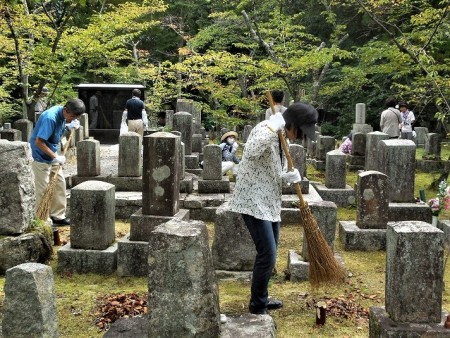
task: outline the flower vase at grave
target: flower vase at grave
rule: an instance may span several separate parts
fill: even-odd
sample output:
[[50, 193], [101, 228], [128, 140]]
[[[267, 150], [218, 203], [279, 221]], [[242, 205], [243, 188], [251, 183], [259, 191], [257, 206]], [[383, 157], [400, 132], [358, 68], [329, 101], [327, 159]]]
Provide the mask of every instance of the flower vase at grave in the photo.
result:
[[438, 227], [438, 216], [432, 215], [432, 226], [437, 227]]

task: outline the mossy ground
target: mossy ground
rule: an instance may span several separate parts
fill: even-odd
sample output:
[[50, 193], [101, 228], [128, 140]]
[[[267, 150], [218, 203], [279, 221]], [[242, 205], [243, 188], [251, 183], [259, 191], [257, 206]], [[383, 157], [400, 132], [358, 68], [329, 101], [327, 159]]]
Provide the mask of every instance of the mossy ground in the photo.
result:
[[[277, 273], [270, 282], [270, 296], [284, 300], [285, 307], [271, 313], [277, 325], [277, 337], [282, 338], [309, 337], [368, 337], [368, 317], [350, 309], [339, 316], [328, 316], [326, 324], [322, 327], [315, 327], [315, 310], [310, 304], [314, 301], [325, 299], [339, 300], [356, 308], [359, 306], [366, 310], [371, 306], [382, 306], [384, 302], [385, 268], [385, 252], [347, 252], [343, 250], [337, 237], [336, 242], [336, 250], [342, 257], [349, 274], [345, 284], [335, 287], [326, 287], [316, 290], [312, 289], [308, 282], [295, 283], [285, 280], [288, 250], [293, 249], [300, 252], [302, 240], [302, 230], [300, 226], [293, 224], [282, 227], [277, 264]], [[60, 275], [55, 272], [54, 276], [60, 332], [60, 337], [101, 337], [104, 333], [95, 326], [95, 314], [99, 297], [114, 293], [137, 293], [145, 296], [147, 289], [147, 282], [145, 278], [111, 276], [67, 274]], [[243, 282], [219, 281], [221, 312], [231, 316], [247, 313], [250, 283]], [[438, 174], [416, 173], [415, 196], [419, 196], [419, 189], [425, 189], [427, 198], [433, 197], [436, 192], [427, 188], [433, 179], [437, 178]], [[356, 208], [338, 208], [338, 220], [354, 220]], [[121, 237], [129, 231], [129, 222], [116, 221], [116, 237]], [[323, 174], [308, 167], [308, 178], [313, 181], [323, 181]], [[450, 311], [450, 293], [447, 287], [443, 293], [443, 308]], [[356, 172], [348, 172], [347, 181], [352, 187], [356, 179]], [[447, 265], [444, 280], [446, 285], [450, 285], [450, 269]], [[0, 277], [0, 301], [4, 298], [3, 288], [5, 279]], [[62, 240], [69, 235], [69, 227], [61, 227]], [[56, 272], [57, 258], [55, 253], [50, 264]], [[210, 234], [210, 243], [213, 236], [213, 224], [207, 224]], [[450, 214], [442, 213], [441, 219], [450, 219]]]

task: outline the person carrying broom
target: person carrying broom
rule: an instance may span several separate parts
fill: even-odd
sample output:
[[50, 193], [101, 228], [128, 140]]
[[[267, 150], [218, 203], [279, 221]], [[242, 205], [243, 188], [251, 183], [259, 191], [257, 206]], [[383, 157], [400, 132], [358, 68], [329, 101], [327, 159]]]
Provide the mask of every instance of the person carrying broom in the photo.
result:
[[[70, 221], [66, 216], [66, 188], [64, 175], [60, 167], [64, 164], [66, 159], [64, 155], [57, 155], [57, 149], [66, 127], [70, 130], [79, 128], [80, 124], [77, 118], [85, 112], [85, 106], [82, 100], [78, 99], [69, 99], [64, 106], [54, 106], [43, 112], [40, 116], [37, 122], [30, 139], [33, 160], [32, 165], [32, 171], [34, 176], [36, 195], [36, 209], [40, 206], [43, 201], [44, 194], [49, 185], [51, 172], [56, 173], [58, 177], [54, 192], [51, 197], [49, 213], [51, 220], [54, 225], [70, 225]], [[47, 218], [43, 221], [49, 221]]]
[[236, 179], [235, 189], [229, 204], [231, 210], [241, 214], [255, 245], [257, 253], [253, 270], [249, 308], [251, 314], [267, 314], [268, 310], [277, 309], [283, 306], [282, 300], [268, 300], [268, 285], [276, 260], [280, 225], [282, 185], [283, 180], [289, 183], [301, 182], [301, 177], [297, 169], [287, 172], [283, 172], [283, 155], [278, 134], [279, 130], [285, 132], [288, 138], [292, 140], [306, 136], [315, 141], [315, 125], [319, 114], [312, 106], [302, 103], [295, 103], [282, 113], [279, 112], [270, 116], [268, 120], [262, 121], [253, 128], [247, 141], [240, 164], [239, 174]]

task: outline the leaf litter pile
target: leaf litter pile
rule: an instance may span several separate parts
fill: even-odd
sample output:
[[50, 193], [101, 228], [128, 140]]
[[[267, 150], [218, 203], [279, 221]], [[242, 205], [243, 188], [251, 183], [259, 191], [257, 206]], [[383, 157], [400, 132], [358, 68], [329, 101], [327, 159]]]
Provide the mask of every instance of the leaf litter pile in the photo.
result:
[[147, 312], [147, 294], [141, 295], [134, 293], [128, 294], [114, 294], [98, 297], [97, 300], [98, 305], [93, 315], [95, 316], [95, 324], [100, 330], [105, 330], [109, 329], [110, 325], [118, 319], [123, 317], [126, 318], [146, 314]]

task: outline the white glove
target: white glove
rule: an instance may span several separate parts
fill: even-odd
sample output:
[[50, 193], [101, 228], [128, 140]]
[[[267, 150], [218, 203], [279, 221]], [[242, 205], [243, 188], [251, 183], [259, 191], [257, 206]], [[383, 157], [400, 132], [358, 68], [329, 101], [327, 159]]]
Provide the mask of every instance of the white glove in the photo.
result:
[[80, 128], [80, 124], [79, 120], [75, 119], [71, 121], [67, 126], [70, 131], [74, 129], [76, 130]]
[[233, 153], [236, 152], [239, 146], [237, 142], [234, 142], [232, 146], [232, 151]]
[[146, 130], [148, 129], [148, 121], [147, 114], [144, 108], [142, 111], [142, 119], [145, 131]]
[[412, 135], [415, 139], [416, 135], [416, 132], [414, 131], [412, 131]]
[[122, 123], [126, 123], [127, 115], [127, 110], [124, 110], [123, 112], [122, 119]]
[[66, 157], [63, 155], [59, 155], [55, 157], [52, 163], [53, 164], [58, 164], [63, 165], [65, 162], [66, 161]]
[[301, 176], [298, 170], [295, 167], [293, 171], [284, 172], [282, 175], [282, 177], [288, 184], [301, 182]]
[[285, 121], [281, 113], [279, 112], [275, 114], [273, 114], [269, 117], [269, 121], [268, 124], [272, 130], [276, 132], [283, 129], [285, 125]]

